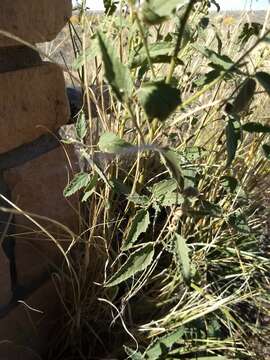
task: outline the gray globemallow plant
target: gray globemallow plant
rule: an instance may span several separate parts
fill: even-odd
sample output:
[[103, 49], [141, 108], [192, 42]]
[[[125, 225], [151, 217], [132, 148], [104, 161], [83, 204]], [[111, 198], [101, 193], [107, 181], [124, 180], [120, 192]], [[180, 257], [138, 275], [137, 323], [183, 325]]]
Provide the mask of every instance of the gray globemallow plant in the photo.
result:
[[[87, 13], [85, 2], [79, 8], [76, 23], [70, 26], [71, 43], [77, 44], [73, 66], [83, 90], [83, 109], [81, 109], [81, 90], [68, 89], [71, 105], [77, 113], [73, 143], [80, 144], [80, 155], [87, 165], [80, 173], [74, 175], [64, 191], [66, 197], [78, 192], [81, 199], [81, 230], [75, 248], [77, 256], [71, 259], [76, 270], [69, 276], [66, 304], [69, 316], [59, 341], [66, 351], [72, 349], [74, 358], [152, 359], [264, 359], [269, 332], [269, 210], [270, 130], [268, 113], [270, 89], [269, 48], [269, 12], [261, 19], [250, 19], [251, 14], [238, 14], [240, 18], [229, 23], [216, 0], [145, 0], [141, 5], [131, 0], [117, 2], [106, 0], [104, 16]], [[93, 83], [99, 91], [99, 100], [91, 87]], [[103, 97], [105, 85], [109, 104]], [[97, 109], [95, 116], [91, 110], [94, 103]], [[127, 6], [130, 11], [120, 11]]]

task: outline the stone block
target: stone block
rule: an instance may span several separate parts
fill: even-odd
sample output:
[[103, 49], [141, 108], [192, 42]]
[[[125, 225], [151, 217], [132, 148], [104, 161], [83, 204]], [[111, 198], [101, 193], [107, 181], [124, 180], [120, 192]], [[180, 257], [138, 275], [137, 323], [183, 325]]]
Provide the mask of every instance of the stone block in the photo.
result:
[[41, 359], [41, 356], [45, 354], [48, 349], [49, 340], [57, 323], [61, 318], [61, 304], [54, 285], [50, 279], [23, 301], [25, 302], [20, 303], [14, 308], [4, 317], [0, 319], [0, 360], [32, 360]]
[[[53, 40], [63, 27], [71, 16], [72, 12], [72, 0], [1, 0], [0, 5], [0, 29], [12, 34], [30, 43], [39, 43]], [[0, 46], [9, 46], [18, 45], [18, 42], [3, 35], [0, 35]]]
[[4, 73], [0, 74], [1, 87], [0, 88], [0, 132], [1, 136], [0, 149], [0, 154], [13, 149], [25, 143], [31, 142], [49, 130], [54, 132], [62, 125], [66, 124], [69, 120], [70, 113], [68, 101], [65, 89], [64, 77], [62, 71], [57, 65], [50, 63], [43, 63], [42, 65], [31, 68]]
[[[26, 211], [33, 220], [32, 221], [24, 215], [15, 215], [16, 235], [15, 257], [16, 261], [18, 281], [20, 285], [28, 284], [37, 277], [52, 266], [58, 266], [64, 258], [58, 246], [53, 239], [58, 242], [62, 249], [66, 249], [72, 240], [72, 236], [66, 231], [64, 227], [68, 228], [76, 234], [78, 234], [79, 221], [79, 202], [77, 196], [67, 200], [63, 195], [63, 190], [68, 183], [69, 179], [73, 177], [72, 171], [69, 165], [69, 160], [72, 165], [75, 172], [78, 172], [77, 165], [77, 159], [72, 147], [64, 149], [62, 146], [53, 150], [46, 154], [15, 168], [5, 171], [4, 175], [4, 179], [11, 192], [11, 199], [21, 210]], [[41, 226], [37, 226], [33, 221], [35, 221]]]

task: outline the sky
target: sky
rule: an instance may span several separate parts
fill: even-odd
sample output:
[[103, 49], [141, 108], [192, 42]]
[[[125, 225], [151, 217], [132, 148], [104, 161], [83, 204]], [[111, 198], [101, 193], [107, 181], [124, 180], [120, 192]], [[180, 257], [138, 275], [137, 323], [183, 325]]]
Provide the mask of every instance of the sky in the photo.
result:
[[[245, 6], [250, 9], [250, 5], [252, 1], [252, 9], [257, 10], [259, 10], [266, 9], [269, 4], [270, 6], [270, 0], [217, 0], [221, 6], [222, 10], [240, 10], [244, 8]], [[103, 8], [103, 0], [87, 0], [87, 5], [90, 9], [94, 11], [97, 10], [102, 10]], [[75, 4], [77, 0], [73, 0], [74, 5]]]

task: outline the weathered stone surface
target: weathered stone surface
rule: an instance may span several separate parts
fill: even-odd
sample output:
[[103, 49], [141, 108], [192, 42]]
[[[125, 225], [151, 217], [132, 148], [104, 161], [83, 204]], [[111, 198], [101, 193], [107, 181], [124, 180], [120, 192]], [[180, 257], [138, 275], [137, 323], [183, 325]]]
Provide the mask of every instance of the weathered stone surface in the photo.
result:
[[[72, 0], [1, 0], [0, 5], [0, 29], [10, 33], [30, 43], [36, 43], [49, 41], [53, 40], [63, 27], [71, 16], [72, 12]], [[18, 45], [18, 42], [2, 35], [0, 35], [0, 46]]]
[[49, 130], [54, 131], [69, 121], [69, 107], [65, 89], [64, 77], [61, 70], [57, 65], [49, 63], [44, 63], [40, 66], [37, 66], [33, 68], [4, 73], [0, 74], [1, 87], [0, 88], [0, 132], [1, 136], [0, 149], [0, 154], [8, 151], [25, 143], [31, 142]]
[[2, 246], [0, 246], [0, 297], [0, 307], [6, 304], [10, 301], [12, 296], [11, 289], [11, 284], [10, 273], [9, 262], [3, 251]]
[[42, 286], [27, 298], [24, 303], [20, 303], [16, 308], [12, 309], [8, 315], [0, 320], [0, 360], [32, 360], [41, 359], [40, 355], [45, 352], [54, 328], [61, 315], [61, 305], [54, 285], [50, 279]]
[[45, 271], [52, 265], [56, 266], [60, 264], [59, 260], [64, 259], [63, 255], [53, 239], [59, 243], [62, 248], [67, 249], [73, 237], [65, 230], [63, 226], [67, 227], [75, 233], [78, 234], [79, 219], [78, 212], [79, 203], [75, 195], [70, 201], [63, 197], [63, 190], [67, 184], [69, 179], [73, 177], [68, 161], [70, 161], [75, 171], [78, 171], [77, 166], [77, 160], [74, 153], [73, 148], [65, 148], [69, 158], [68, 160], [62, 146], [38, 158], [16, 168], [8, 170], [4, 174], [4, 178], [11, 191], [12, 201], [21, 209], [29, 213], [38, 215], [38, 217], [32, 215], [33, 220], [39, 223], [40, 227], [37, 226], [23, 215], [15, 215], [16, 233], [15, 259], [16, 259], [18, 281], [20, 285], [28, 284]]

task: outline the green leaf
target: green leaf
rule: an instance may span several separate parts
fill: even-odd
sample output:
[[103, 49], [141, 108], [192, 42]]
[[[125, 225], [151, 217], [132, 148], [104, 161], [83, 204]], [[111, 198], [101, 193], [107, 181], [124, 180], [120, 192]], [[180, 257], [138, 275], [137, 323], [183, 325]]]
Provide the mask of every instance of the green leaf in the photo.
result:
[[233, 60], [229, 57], [226, 55], [221, 55], [212, 50], [203, 47], [197, 44], [195, 44], [192, 46], [210, 60], [210, 66], [213, 66], [216, 70], [223, 71], [233, 70], [234, 64]]
[[256, 73], [256, 78], [268, 94], [269, 96], [270, 94], [270, 75], [268, 73], [261, 71]]
[[77, 174], [76, 174], [72, 181], [68, 184], [63, 193], [65, 197], [68, 197], [74, 194], [78, 191], [87, 186], [90, 180], [90, 175], [87, 173], [82, 172]]
[[197, 186], [198, 180], [198, 172], [197, 167], [193, 166], [191, 167], [187, 167], [183, 169], [182, 174], [184, 178], [184, 189], [191, 187], [194, 188]]
[[153, 185], [152, 190], [151, 188], [152, 196], [153, 196], [155, 200], [159, 201], [163, 199], [163, 198], [167, 193], [171, 193], [177, 189], [178, 185], [175, 179], [170, 179], [168, 180], [164, 180], [157, 183]]
[[270, 159], [270, 145], [268, 144], [263, 144], [262, 148], [265, 156], [269, 161]]
[[87, 133], [87, 125], [84, 112], [81, 112], [79, 115], [78, 119], [76, 123], [76, 131], [77, 137], [81, 140], [83, 140], [85, 137]]
[[236, 178], [229, 176], [224, 176], [220, 178], [221, 184], [221, 185], [225, 190], [228, 193], [234, 193], [238, 186], [238, 182]]
[[234, 62], [226, 55], [221, 55], [213, 51], [207, 49], [207, 51], [208, 57], [211, 62], [209, 65], [213, 67], [213, 68], [217, 70], [217, 69], [225, 71], [231, 70], [232, 71], [234, 66]]
[[239, 92], [234, 101], [232, 105], [233, 107], [233, 112], [237, 114], [245, 110], [249, 105], [254, 95], [256, 88], [256, 82], [254, 79], [250, 78], [246, 80], [245, 80], [242, 85]]
[[235, 214], [230, 215], [228, 221], [231, 226], [236, 230], [241, 233], [249, 234], [250, 233], [250, 229], [248, 225], [246, 216], [239, 210], [234, 213]]
[[203, 147], [194, 146], [192, 147], [188, 147], [183, 151], [183, 155], [185, 159], [191, 162], [193, 162], [197, 160], [202, 158], [202, 157], [206, 156], [207, 152]]
[[144, 195], [140, 195], [136, 193], [133, 194], [128, 196], [128, 200], [137, 205], [144, 207], [148, 207], [150, 203], [150, 199], [146, 196]]
[[176, 257], [180, 263], [181, 265], [181, 269], [183, 277], [187, 285], [188, 283], [189, 285], [191, 278], [191, 265], [189, 255], [189, 250], [185, 240], [181, 235], [177, 234], [175, 234], [176, 239], [175, 244], [175, 251]]
[[139, 99], [149, 119], [157, 118], [161, 121], [166, 120], [169, 116], [181, 103], [181, 99], [180, 90], [168, 84], [163, 81], [158, 81], [156, 82], [149, 82], [144, 84], [139, 91]]
[[84, 191], [84, 195], [81, 201], [84, 202], [86, 202], [93, 193], [94, 191], [94, 189], [98, 181], [98, 174], [95, 174], [89, 181]]
[[242, 126], [242, 130], [246, 131], [250, 133], [270, 133], [270, 126], [268, 125], [264, 125], [260, 123], [252, 122], [250, 122], [243, 125]]
[[174, 344], [181, 339], [184, 335], [184, 328], [180, 328], [172, 332], [161, 337], [156, 338], [153, 342], [149, 345], [144, 354], [144, 358], [146, 359], [157, 360], [163, 358], [168, 354]]
[[105, 14], [108, 15], [113, 15], [117, 9], [117, 5], [119, 2], [120, 1], [108, 0], [103, 0], [105, 10]]
[[[149, 52], [152, 63], [167, 62], [171, 61], [171, 56], [174, 50], [174, 44], [171, 42], [162, 41], [157, 43], [149, 44]], [[146, 51], [144, 47], [143, 47], [138, 51], [137, 51], [132, 55], [130, 63], [130, 68], [133, 68], [144, 65], [147, 61], [147, 55]]]
[[172, 193], [167, 193], [160, 202], [160, 206], [161, 205], [165, 207], [170, 207], [174, 205], [179, 205], [183, 204], [185, 200], [183, 196], [178, 192], [174, 192]]
[[167, 207], [167, 206], [178, 205], [182, 204], [184, 202], [184, 198], [183, 197], [179, 192], [175, 192], [176, 189], [177, 191], [178, 186], [177, 181], [174, 179], [170, 179], [168, 180], [164, 180], [158, 183], [154, 184], [151, 190], [152, 194], [152, 201], [156, 202], [162, 206]]
[[91, 45], [83, 53], [78, 55], [74, 61], [72, 65], [72, 67], [74, 70], [78, 70], [87, 62], [95, 58], [99, 53], [99, 45], [97, 39], [94, 37], [92, 37], [91, 40]]
[[135, 275], [135, 274], [144, 270], [150, 265], [153, 259], [154, 253], [154, 247], [153, 243], [148, 243], [143, 246], [137, 250], [132, 253], [126, 261], [114, 275], [105, 283], [105, 287], [109, 287], [117, 285]]
[[225, 166], [230, 166], [232, 163], [235, 157], [238, 146], [238, 144], [241, 138], [241, 134], [239, 121], [235, 120], [234, 118], [230, 117], [227, 124], [226, 129], [226, 134], [227, 154], [227, 165]]
[[119, 180], [113, 177], [110, 181], [111, 186], [113, 190], [115, 193], [124, 195], [128, 196], [131, 192], [131, 188], [127, 185]]
[[124, 251], [130, 249], [135, 243], [141, 234], [146, 232], [150, 223], [150, 219], [148, 211], [146, 209], [142, 209], [136, 212], [136, 214], [132, 221], [131, 227], [127, 237], [123, 244], [122, 249]]
[[182, 159], [181, 155], [177, 152], [173, 150], [169, 149], [170, 150], [166, 150], [161, 153], [160, 152], [161, 159], [163, 156], [163, 161], [164, 161], [167, 168], [172, 177], [174, 177], [177, 181], [181, 188], [182, 188], [184, 184], [184, 180], [182, 176], [182, 172], [181, 163]]
[[110, 132], [106, 133], [104, 133], [100, 138], [98, 144], [100, 151], [107, 153], [115, 154], [119, 154], [127, 152], [132, 148], [132, 145], [124, 140], [120, 138], [115, 134]]
[[109, 41], [102, 32], [97, 32], [97, 36], [105, 70], [105, 76], [112, 89], [117, 97], [119, 101], [124, 101], [131, 96], [132, 91], [133, 87], [133, 83], [131, 77], [128, 67], [123, 64], [120, 60], [116, 54], [115, 50]]
[[135, 360], [144, 360], [144, 358], [143, 354], [142, 354], [137, 350], [132, 349], [124, 345], [124, 349], [127, 355], [128, 355], [128, 359]]
[[246, 23], [244, 24], [241, 32], [238, 38], [238, 40], [241, 44], [242, 45], [246, 44], [251, 37], [255, 35], [255, 36], [259, 36], [263, 26], [262, 24], [255, 22], [251, 22], [253, 23]]
[[179, 4], [180, 5], [182, 4], [186, 1], [180, 0], [166, 0], [168, 1], [160, 0], [145, 0], [142, 7], [142, 11], [143, 21], [148, 24], [150, 25], [159, 24], [168, 19], [168, 18], [173, 12]]
[[220, 71], [216, 70], [211, 70], [211, 71], [201, 76], [196, 80], [194, 82], [195, 85], [198, 86], [198, 87], [207, 85], [214, 81], [214, 80], [220, 76]]

